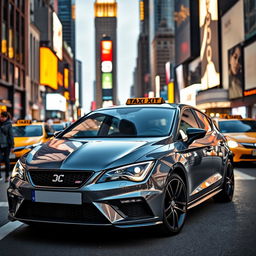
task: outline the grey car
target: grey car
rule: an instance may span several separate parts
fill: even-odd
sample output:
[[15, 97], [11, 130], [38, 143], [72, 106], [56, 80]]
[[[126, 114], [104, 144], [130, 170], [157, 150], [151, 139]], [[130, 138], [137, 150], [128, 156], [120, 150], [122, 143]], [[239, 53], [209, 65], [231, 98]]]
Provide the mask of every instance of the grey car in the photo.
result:
[[160, 231], [167, 235], [178, 233], [182, 228], [189, 209], [212, 197], [217, 201], [223, 201], [228, 202], [232, 200], [234, 189], [234, 178], [232, 164], [232, 154], [227, 146], [224, 136], [217, 130], [209, 117], [195, 108], [180, 104], [148, 104], [146, 100], [129, 102], [133, 105], [120, 106], [96, 110], [84, 116], [45, 144], [37, 146], [21, 158], [14, 167], [8, 190], [9, 212], [9, 219], [13, 221], [18, 220], [28, 224], [39, 223], [53, 223], [87, 225], [112, 226], [120, 228], [140, 227], [153, 225], [157, 225]]

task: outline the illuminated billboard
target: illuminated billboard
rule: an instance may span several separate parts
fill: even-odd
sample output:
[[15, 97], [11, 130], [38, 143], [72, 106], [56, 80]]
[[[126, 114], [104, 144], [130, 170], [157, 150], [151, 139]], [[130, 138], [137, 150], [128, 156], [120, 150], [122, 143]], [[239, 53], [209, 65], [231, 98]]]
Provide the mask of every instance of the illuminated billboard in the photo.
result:
[[190, 8], [189, 4], [190, 4], [189, 0], [176, 0], [175, 3], [175, 11], [174, 15], [175, 23], [175, 41], [176, 51], [175, 49], [176, 57], [176, 63], [177, 65], [183, 62], [191, 56], [191, 47], [190, 26]]
[[245, 38], [248, 39], [255, 35], [256, 35], [256, 1], [254, 0], [244, 0], [244, 14], [245, 20], [244, 24], [245, 34]]
[[40, 47], [40, 84], [48, 86], [56, 90], [58, 89], [58, 80], [57, 76], [58, 72], [58, 59], [55, 55], [49, 48], [45, 47]]
[[222, 84], [224, 89], [228, 89], [229, 87], [229, 79], [228, 64], [227, 66], [228, 60], [228, 51], [229, 49], [243, 41], [244, 41], [244, 28], [243, 24], [244, 22], [243, 5], [243, 1], [240, 0], [230, 9], [226, 12], [224, 16], [222, 16], [221, 23], [221, 29], [222, 41], [221, 39], [222, 47]]
[[112, 89], [112, 73], [103, 73], [102, 76], [102, 88], [105, 89]]
[[220, 85], [219, 57], [218, 46], [218, 4], [217, 0], [200, 0], [200, 21], [199, 19], [200, 27], [200, 35], [201, 47], [200, 51], [201, 65], [201, 79], [202, 89], [205, 90], [209, 88], [215, 87]]
[[[256, 91], [251, 89], [256, 89], [256, 74], [255, 70], [256, 62], [256, 42], [254, 42], [244, 48], [244, 68], [245, 86], [245, 90], [251, 90], [254, 92]], [[244, 92], [244, 93], [245, 96], [250, 95], [252, 94], [247, 94], [250, 92]]]
[[243, 53], [242, 48], [240, 44], [237, 45], [228, 50], [228, 68], [229, 94], [229, 98], [232, 99], [239, 98], [243, 96]]
[[47, 93], [46, 96], [46, 110], [51, 111], [60, 111], [65, 112], [66, 110], [66, 98], [60, 94], [56, 93]]
[[53, 14], [53, 48], [56, 53], [56, 54], [61, 61], [63, 57], [62, 54], [63, 38], [62, 29], [62, 25], [56, 13], [54, 11]]
[[64, 68], [64, 87], [67, 88], [69, 87], [69, 69], [68, 68]]
[[101, 64], [101, 71], [105, 73], [106, 72], [112, 72], [112, 62], [110, 61], [103, 61]]
[[102, 99], [105, 100], [112, 100], [113, 98], [113, 92], [112, 87], [113, 89], [112, 73], [102, 73]]
[[112, 61], [112, 41], [108, 40], [105, 40], [101, 41], [101, 59], [102, 63], [104, 61]]

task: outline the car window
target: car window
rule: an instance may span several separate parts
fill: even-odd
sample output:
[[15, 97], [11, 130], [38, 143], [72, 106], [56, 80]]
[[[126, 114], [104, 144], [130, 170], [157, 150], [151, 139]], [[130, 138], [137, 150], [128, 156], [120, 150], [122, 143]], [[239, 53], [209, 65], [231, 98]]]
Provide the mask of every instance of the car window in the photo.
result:
[[229, 120], [227, 121], [219, 121], [219, 128], [222, 133], [235, 133], [252, 132], [256, 132], [256, 121], [252, 120]]
[[80, 123], [72, 128], [72, 130], [67, 129], [67, 132], [63, 134], [63, 137], [68, 138], [99, 137], [145, 137], [164, 136], [168, 136], [170, 132], [174, 118], [175, 110], [170, 108], [143, 108], [139, 107], [137, 108], [123, 108], [99, 110], [99, 111], [92, 113], [84, 118]]
[[178, 139], [186, 140], [187, 138], [187, 132], [186, 132], [188, 128], [199, 128], [198, 124], [191, 110], [190, 109], [186, 109], [183, 113], [181, 118], [181, 122], [180, 122]]
[[198, 111], [195, 110], [195, 112], [198, 118], [198, 120], [200, 127], [201, 128], [207, 131], [208, 132], [212, 130], [212, 127], [209, 120], [207, 116]]
[[13, 132], [14, 137], [33, 137], [42, 136], [43, 132], [42, 127], [41, 125], [29, 125], [25, 126], [12, 126]]

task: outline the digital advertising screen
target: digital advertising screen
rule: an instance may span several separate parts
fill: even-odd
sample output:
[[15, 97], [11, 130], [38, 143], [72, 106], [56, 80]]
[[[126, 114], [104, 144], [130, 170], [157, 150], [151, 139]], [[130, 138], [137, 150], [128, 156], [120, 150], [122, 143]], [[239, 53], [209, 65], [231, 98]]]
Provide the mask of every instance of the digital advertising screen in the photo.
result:
[[242, 48], [240, 44], [237, 45], [228, 50], [228, 65], [229, 89], [229, 97], [230, 99], [234, 99], [239, 98], [243, 96], [243, 52]]
[[200, 17], [199, 21], [200, 25], [200, 35], [201, 47], [200, 51], [201, 65], [201, 82], [203, 90], [214, 87], [219, 86], [220, 82], [219, 58], [218, 47], [218, 0], [200, 0]]

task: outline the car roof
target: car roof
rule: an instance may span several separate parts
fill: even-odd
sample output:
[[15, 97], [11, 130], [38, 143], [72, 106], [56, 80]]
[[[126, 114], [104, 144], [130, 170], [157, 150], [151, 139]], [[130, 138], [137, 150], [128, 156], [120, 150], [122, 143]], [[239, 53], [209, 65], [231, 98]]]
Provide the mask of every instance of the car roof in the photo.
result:
[[139, 108], [137, 107], [146, 108], [165, 108], [176, 109], [180, 109], [186, 106], [189, 107], [194, 108], [193, 106], [185, 105], [186, 104], [169, 103], [165, 103], [161, 104], [141, 104], [127, 105], [123, 105], [110, 107], [104, 108], [100, 108], [94, 111], [110, 110], [112, 109], [129, 108]]
[[216, 122], [223, 121], [235, 121], [233, 120], [240, 121], [256, 121], [255, 119], [249, 118], [244, 118], [240, 119], [234, 118], [227, 119], [223, 118], [214, 118], [212, 119], [218, 121]]
[[19, 124], [15, 123], [11, 125], [13, 126], [24, 126], [37, 125], [43, 125], [46, 123], [42, 122], [33, 122], [30, 124], [23, 124], [21, 123]]

